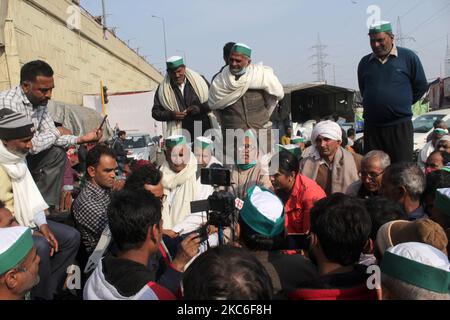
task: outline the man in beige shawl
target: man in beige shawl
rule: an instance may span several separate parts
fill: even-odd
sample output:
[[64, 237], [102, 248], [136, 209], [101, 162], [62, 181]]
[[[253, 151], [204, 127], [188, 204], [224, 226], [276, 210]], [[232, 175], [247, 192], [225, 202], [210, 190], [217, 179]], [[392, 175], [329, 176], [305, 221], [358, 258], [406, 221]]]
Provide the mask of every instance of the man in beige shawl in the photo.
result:
[[[284, 92], [283, 87], [271, 68], [266, 66], [251, 64], [251, 49], [246, 45], [242, 43], [237, 43], [232, 47], [229, 59], [229, 65], [224, 68], [221, 73], [216, 76], [212, 83], [209, 94], [209, 106], [215, 113], [221, 125], [224, 142], [226, 143], [226, 129], [241, 129], [250, 128], [256, 130], [259, 137], [261, 137], [259, 130], [263, 129], [267, 129], [267, 152], [270, 152], [272, 147], [270, 131], [272, 125], [270, 121], [270, 117], [277, 104], [284, 96]], [[226, 152], [231, 153], [235, 149], [227, 145]]]
[[167, 126], [165, 137], [182, 134], [181, 128], [188, 131], [190, 135], [189, 142], [192, 142], [196, 136], [194, 130], [195, 123], [202, 128], [196, 135], [203, 135], [205, 131], [211, 129], [211, 124], [209, 114], [210, 110], [208, 104], [208, 83], [200, 74], [186, 67], [182, 57], [175, 56], [168, 59], [166, 63], [167, 69], [167, 73], [163, 81], [159, 86], [155, 94], [152, 112], [152, 116], [155, 120], [166, 122]]
[[345, 193], [348, 187], [354, 182], [359, 180], [359, 175], [361, 164], [361, 156], [357, 154], [352, 154], [341, 147], [342, 137], [342, 129], [337, 123], [328, 120], [319, 123], [315, 126], [311, 136], [311, 141], [314, 148], [311, 155], [303, 159], [300, 164], [300, 169], [302, 174], [316, 181], [322, 189], [326, 192], [327, 196], [337, 192]]
[[160, 169], [162, 173], [162, 183], [166, 197], [163, 206], [162, 218], [163, 220], [163, 229], [170, 230], [175, 226], [184, 220], [187, 216], [191, 214], [190, 207], [190, 202], [196, 200], [197, 184], [197, 179], [196, 175], [197, 167], [197, 161], [194, 155], [190, 150], [187, 145], [185, 136], [180, 135], [176, 135], [166, 138], [165, 143], [166, 149], [165, 154], [167, 158]]

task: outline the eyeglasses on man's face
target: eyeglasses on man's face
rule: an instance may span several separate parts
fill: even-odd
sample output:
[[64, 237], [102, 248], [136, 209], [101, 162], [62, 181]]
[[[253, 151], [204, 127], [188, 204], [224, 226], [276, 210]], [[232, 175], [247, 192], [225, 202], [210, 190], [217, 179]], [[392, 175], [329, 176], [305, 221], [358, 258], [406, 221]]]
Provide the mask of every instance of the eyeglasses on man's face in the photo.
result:
[[361, 171], [359, 174], [360, 178], [364, 179], [368, 178], [372, 181], [376, 181], [376, 179], [384, 173], [384, 170], [379, 173], [369, 172]]

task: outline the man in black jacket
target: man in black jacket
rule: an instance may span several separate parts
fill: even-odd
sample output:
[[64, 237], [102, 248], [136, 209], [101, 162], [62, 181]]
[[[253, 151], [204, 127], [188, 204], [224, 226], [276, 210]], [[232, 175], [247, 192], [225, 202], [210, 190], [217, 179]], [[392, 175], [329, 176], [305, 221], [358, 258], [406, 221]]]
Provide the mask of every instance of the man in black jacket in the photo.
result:
[[[159, 86], [156, 92], [152, 112], [152, 116], [155, 120], [167, 122], [167, 126], [166, 137], [176, 134], [181, 134], [180, 129], [187, 130], [183, 134], [189, 133], [191, 142], [198, 136], [202, 136], [211, 126], [208, 114], [210, 111], [207, 101], [208, 97], [209, 84], [204, 78], [194, 71], [186, 67], [182, 57], [175, 56], [168, 59], [167, 64], [167, 74], [163, 82]], [[194, 124], [202, 125], [198, 132], [194, 132]]]

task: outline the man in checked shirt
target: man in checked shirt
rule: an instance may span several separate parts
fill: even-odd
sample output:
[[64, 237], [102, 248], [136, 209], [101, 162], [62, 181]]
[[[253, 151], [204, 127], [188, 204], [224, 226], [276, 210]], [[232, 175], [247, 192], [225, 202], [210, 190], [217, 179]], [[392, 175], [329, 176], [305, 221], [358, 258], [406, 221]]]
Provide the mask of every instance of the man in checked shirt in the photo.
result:
[[45, 61], [36, 60], [26, 64], [21, 68], [20, 85], [6, 91], [0, 92], [0, 109], [7, 108], [25, 114], [34, 124], [36, 132], [32, 140], [32, 148], [27, 157], [28, 167], [44, 199], [51, 208], [59, 204], [60, 191], [62, 186], [66, 156], [64, 148], [73, 145], [98, 141], [103, 135], [102, 130], [95, 129], [83, 136], [74, 136], [66, 129], [62, 127], [56, 128], [47, 108], [47, 103], [51, 98], [54, 87], [53, 70]]

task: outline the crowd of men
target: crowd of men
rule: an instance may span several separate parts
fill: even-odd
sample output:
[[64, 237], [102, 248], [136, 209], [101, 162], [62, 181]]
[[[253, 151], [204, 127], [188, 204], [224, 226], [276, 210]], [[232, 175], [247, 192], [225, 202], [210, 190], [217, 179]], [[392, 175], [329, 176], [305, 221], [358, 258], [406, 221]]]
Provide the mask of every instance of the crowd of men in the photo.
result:
[[[358, 68], [359, 85], [363, 98], [365, 126], [363, 152], [359, 155], [353, 147], [355, 130], [346, 132], [335, 121], [325, 120], [316, 123], [309, 140], [287, 125], [281, 136], [272, 128], [271, 115], [284, 95], [282, 86], [271, 67], [252, 63], [252, 49], [243, 43], [227, 43], [224, 48], [224, 65], [210, 83], [197, 72], [186, 67], [183, 58], [177, 56], [167, 59], [167, 75], [156, 91], [152, 115], [156, 120], [165, 122], [167, 129], [163, 138], [164, 159], [161, 165], [143, 160], [130, 163], [123, 143], [127, 133], [116, 128], [118, 136], [112, 144], [106, 143], [100, 128], [78, 137], [52, 120], [47, 108], [54, 87], [53, 70], [45, 61], [36, 60], [22, 66], [20, 85], [0, 94], [0, 299], [63, 299], [69, 296], [92, 300], [253, 299], [347, 300], [450, 299], [449, 237], [450, 233], [450, 139], [445, 123], [437, 122], [427, 144], [420, 153], [418, 163], [413, 163], [411, 107], [426, 91], [428, 86], [420, 60], [414, 52], [395, 45], [390, 23], [383, 22], [370, 28], [369, 35], [372, 53], [362, 58]], [[57, 222], [62, 196], [76, 179], [81, 181], [66, 220]], [[205, 173], [219, 175], [230, 183], [206, 183]], [[81, 287], [73, 288], [71, 280], [80, 275]], [[80, 267], [81, 275], [70, 273], [74, 264]]]

